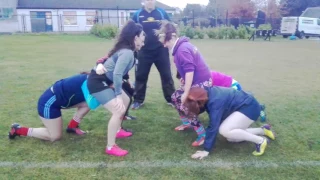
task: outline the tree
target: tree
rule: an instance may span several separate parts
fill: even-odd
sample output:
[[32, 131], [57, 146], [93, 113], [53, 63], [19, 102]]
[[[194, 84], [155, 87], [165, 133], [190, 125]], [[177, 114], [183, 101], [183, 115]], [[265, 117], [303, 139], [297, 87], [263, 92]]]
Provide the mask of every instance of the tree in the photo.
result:
[[273, 18], [277, 17], [281, 17], [280, 9], [280, 5], [277, 2], [277, 0], [268, 0], [267, 8], [266, 13], [267, 17], [271, 17]]
[[253, 0], [253, 1], [255, 4], [256, 9], [259, 10], [266, 12], [268, 4], [268, 0]]
[[309, 7], [315, 7], [320, 6], [320, 0], [281, 0], [280, 2], [280, 6], [281, 14], [284, 16], [300, 16], [305, 9]]
[[207, 11], [209, 14], [209, 15], [220, 18], [225, 18], [227, 12], [231, 10], [232, 6], [237, 0], [209, 0], [209, 2], [207, 6]]
[[216, 9], [211, 3], [210, 5], [210, 1], [209, 3], [206, 7], [206, 12], [208, 16], [212, 16], [215, 17], [216, 15]]
[[230, 17], [233, 18], [254, 18], [255, 16], [255, 4], [250, 0], [240, 0], [236, 2], [235, 2], [232, 6], [230, 13]]
[[192, 17], [190, 16], [199, 17], [204, 16], [206, 15], [205, 8], [203, 7], [199, 4], [187, 4], [184, 10], [183, 11], [184, 16], [187, 16]]
[[277, 0], [254, 0], [255, 5], [256, 9], [256, 10], [260, 10], [264, 12], [265, 12], [267, 17], [279, 17], [281, 16], [280, 9], [279, 1]]

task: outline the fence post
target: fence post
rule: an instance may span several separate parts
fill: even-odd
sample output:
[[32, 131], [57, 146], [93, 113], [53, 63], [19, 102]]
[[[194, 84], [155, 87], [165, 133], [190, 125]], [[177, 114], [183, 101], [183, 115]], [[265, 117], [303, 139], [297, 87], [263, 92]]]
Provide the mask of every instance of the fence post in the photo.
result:
[[61, 24], [58, 12], [57, 13], [56, 17], [57, 15], [57, 27], [59, 32], [61, 32], [60, 24]]
[[192, 10], [192, 14], [193, 20], [192, 26], [194, 29], [194, 18], [195, 20], [194, 14], [194, 10]]
[[60, 22], [60, 24], [61, 32], [65, 31], [63, 29], [63, 23], [64, 25], [62, 18], [62, 14], [60, 14], [59, 16]]
[[27, 32], [26, 31], [26, 24], [25, 15], [22, 15], [21, 20], [22, 18], [22, 25], [23, 33]]
[[101, 8], [100, 12], [101, 10], [101, 23], [103, 26], [103, 10]]
[[110, 19], [109, 8], [108, 11], [108, 22], [110, 25]]
[[120, 28], [120, 24], [119, 20], [120, 22], [119, 15], [119, 7], [117, 5], [117, 16], [116, 16], [118, 24], [118, 28]]
[[228, 9], [226, 12], [226, 25], [229, 26], [229, 24], [228, 19], [229, 21], [228, 16]]

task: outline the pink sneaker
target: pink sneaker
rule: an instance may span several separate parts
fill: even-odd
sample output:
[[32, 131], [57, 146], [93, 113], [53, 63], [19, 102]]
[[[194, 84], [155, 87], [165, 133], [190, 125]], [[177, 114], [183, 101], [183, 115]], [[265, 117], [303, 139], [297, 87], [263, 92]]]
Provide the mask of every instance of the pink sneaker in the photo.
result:
[[126, 138], [132, 136], [133, 133], [128, 131], [125, 131], [125, 130], [121, 128], [119, 132], [117, 132], [116, 137], [117, 138]]
[[192, 144], [193, 147], [201, 146], [203, 143], [204, 145], [205, 137], [206, 136], [198, 136], [197, 138]]
[[121, 149], [120, 147], [115, 144], [109, 151], [108, 148], [106, 148], [105, 153], [109, 155], [116, 156], [124, 156], [128, 154], [128, 151], [126, 150]]
[[74, 128], [69, 128], [69, 126], [66, 130], [67, 133], [72, 133], [78, 135], [83, 135], [87, 133], [87, 132], [84, 131], [79, 128], [80, 127]]

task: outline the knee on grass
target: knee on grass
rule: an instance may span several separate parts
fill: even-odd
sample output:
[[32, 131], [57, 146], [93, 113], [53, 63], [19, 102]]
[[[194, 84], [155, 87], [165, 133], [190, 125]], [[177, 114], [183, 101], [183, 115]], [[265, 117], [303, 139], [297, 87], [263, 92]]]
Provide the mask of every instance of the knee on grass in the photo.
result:
[[50, 135], [49, 140], [52, 142], [59, 141], [62, 137], [62, 133], [60, 133], [56, 134]]

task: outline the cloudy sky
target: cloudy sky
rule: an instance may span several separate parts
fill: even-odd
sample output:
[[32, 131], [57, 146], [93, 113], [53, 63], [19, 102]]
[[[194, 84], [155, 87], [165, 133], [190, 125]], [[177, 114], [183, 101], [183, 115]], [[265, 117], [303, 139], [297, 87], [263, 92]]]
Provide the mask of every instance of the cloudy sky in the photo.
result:
[[210, 0], [158, 0], [158, 1], [163, 3], [169, 5], [169, 6], [178, 7], [182, 9], [189, 3], [190, 4], [200, 4], [207, 5], [209, 1]]

